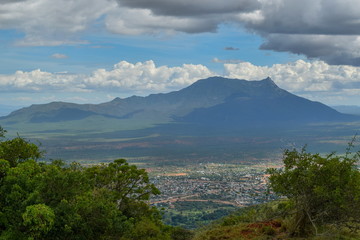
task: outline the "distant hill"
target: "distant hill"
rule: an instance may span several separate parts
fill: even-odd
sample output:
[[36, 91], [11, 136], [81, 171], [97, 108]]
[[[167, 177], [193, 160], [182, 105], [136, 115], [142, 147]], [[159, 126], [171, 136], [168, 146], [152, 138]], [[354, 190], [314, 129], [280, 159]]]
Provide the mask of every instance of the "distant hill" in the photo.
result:
[[133, 96], [128, 98], [116, 98], [112, 101], [100, 104], [80, 104], [57, 102], [46, 104], [35, 105], [15, 111], [5, 117], [0, 118], [1, 122], [14, 124], [21, 123], [32, 123], [36, 124], [60, 122], [80, 121], [94, 117], [117, 120], [129, 120], [138, 122], [145, 121], [152, 124], [183, 122], [203, 125], [222, 126], [265, 125], [302, 124], [318, 122], [347, 121], [357, 119], [354, 116], [340, 113], [326, 105], [296, 96], [280, 88], [269, 78], [259, 81], [250, 81], [235, 79], [228, 79], [220, 77], [213, 77], [201, 80], [181, 90], [163, 94], [153, 94], [146, 97]]
[[360, 115], [360, 106], [344, 105], [341, 105], [337, 106], [330, 106], [339, 112], [347, 114]]
[[20, 107], [12, 106], [4, 105], [0, 104], [0, 117], [3, 116], [5, 116], [9, 114], [13, 111], [19, 108]]
[[[200, 80], [182, 90], [161, 94], [154, 94], [144, 97], [134, 96], [126, 98], [116, 98], [109, 102], [98, 104], [79, 104], [60, 102], [33, 105], [15, 111], [4, 117], [0, 117], [0, 125], [8, 131], [8, 136], [16, 136], [18, 132], [24, 137], [41, 142], [49, 157], [70, 160], [83, 160], [105, 161], [121, 157], [130, 158], [154, 157], [155, 161], [173, 159], [175, 164], [184, 161], [219, 161], [224, 158], [228, 161], [241, 159], [268, 158], [270, 154], [276, 154], [283, 146], [311, 144], [318, 151], [332, 149], [341, 150], [358, 130], [360, 126], [360, 117], [341, 113], [323, 104], [296, 96], [280, 88], [269, 78], [258, 81], [250, 81], [217, 77]], [[347, 121], [357, 121], [349, 125]]]
[[[350, 121], [357, 118], [351, 115], [343, 114], [319, 102], [314, 102], [304, 98], [297, 96], [279, 88], [269, 77], [261, 81], [249, 82], [251, 81], [233, 82], [235, 80], [229, 80], [229, 86], [232, 82], [234, 88], [238, 87], [237, 91], [225, 98], [223, 103], [206, 108], [196, 109], [181, 119], [188, 122], [202, 124], [208, 124], [214, 126], [237, 126], [241, 125], [252, 126], [279, 126], [311, 123], [341, 121]], [[214, 84], [223, 85], [217, 79], [213, 79]]]

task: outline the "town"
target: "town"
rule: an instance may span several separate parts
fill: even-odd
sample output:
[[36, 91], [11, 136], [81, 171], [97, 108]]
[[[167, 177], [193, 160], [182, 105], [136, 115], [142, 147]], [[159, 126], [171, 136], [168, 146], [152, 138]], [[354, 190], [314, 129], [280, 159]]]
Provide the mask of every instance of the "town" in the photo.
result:
[[[152, 197], [151, 204], [159, 208], [163, 208], [166, 216], [169, 211], [172, 216], [176, 215], [189, 216], [194, 209], [189, 208], [189, 205], [196, 209], [196, 203], [201, 203], [201, 208], [203, 208], [201, 215], [204, 219], [204, 212], [214, 215], [214, 212], [226, 209], [222, 214], [218, 214], [214, 217], [219, 217], [239, 208], [266, 202], [278, 198], [269, 189], [267, 184], [268, 176], [265, 169], [269, 168], [269, 164], [247, 165], [227, 164], [213, 163], [199, 163], [201, 164], [187, 166], [186, 168], [176, 167], [172, 168], [171, 171], [162, 169], [163, 172], [153, 170], [150, 174], [152, 181], [162, 194]], [[178, 225], [169, 219], [170, 224]], [[191, 218], [200, 219], [194, 216]], [[180, 216], [175, 216], [176, 220]], [[213, 207], [215, 203], [216, 208]], [[188, 212], [184, 211], [186, 208]]]

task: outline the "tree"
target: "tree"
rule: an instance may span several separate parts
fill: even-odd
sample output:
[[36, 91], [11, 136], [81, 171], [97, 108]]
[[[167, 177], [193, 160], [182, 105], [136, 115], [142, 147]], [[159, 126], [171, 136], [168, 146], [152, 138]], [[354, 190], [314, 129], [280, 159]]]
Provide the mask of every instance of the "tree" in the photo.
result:
[[38, 204], [34, 205], [28, 206], [27, 205], [25, 213], [22, 216], [24, 225], [28, 228], [29, 234], [30, 235], [32, 239], [40, 239], [42, 235], [43, 235], [50, 231], [53, 226], [55, 217], [55, 215], [52, 209], [44, 204]]
[[113, 197], [117, 200], [119, 209], [124, 212], [129, 211], [135, 212], [136, 208], [132, 205], [131, 209], [126, 209], [129, 204], [129, 200], [134, 203], [139, 203], [148, 200], [151, 195], [156, 195], [160, 193], [158, 189], [154, 185], [149, 183], [149, 178], [147, 172], [143, 169], [139, 169], [134, 165], [129, 165], [125, 159], [118, 159], [111, 163], [99, 165], [86, 169], [88, 176], [92, 179], [95, 186], [99, 188], [104, 188], [110, 191]]
[[171, 229], [163, 224], [161, 220], [161, 215], [157, 209], [150, 207], [147, 202], [152, 194], [158, 194], [159, 190], [150, 182], [146, 171], [130, 165], [124, 159], [116, 160], [112, 163], [89, 167], [85, 167], [77, 163], [66, 164], [58, 160], [48, 163], [36, 161], [42, 154], [38, 146], [18, 136], [16, 139], [0, 141], [0, 239], [12, 239], [25, 240], [34, 239], [38, 240], [47, 239], [61, 240], [66, 239], [86, 240], [109, 239], [135, 239], [132, 235], [140, 236], [144, 239], [170, 239]]
[[0, 136], [1, 138], [5, 137], [6, 130], [4, 130], [0, 125]]
[[[13, 139], [0, 142], [0, 159], [4, 159], [8, 161], [12, 167], [15, 167], [18, 163], [23, 162], [29, 159], [37, 160], [43, 156], [43, 152], [39, 150], [39, 147], [35, 144], [30, 142], [19, 136]], [[3, 133], [0, 128], [0, 137]]]
[[360, 175], [356, 165], [360, 157], [360, 152], [350, 153], [351, 143], [345, 156], [339, 156], [334, 153], [324, 156], [308, 153], [304, 147], [301, 151], [295, 150], [285, 150], [283, 160], [285, 168], [279, 169], [268, 169], [270, 185], [274, 192], [283, 196], [286, 196], [294, 207], [293, 224], [292, 234], [303, 236], [313, 232], [318, 233], [318, 226], [325, 224], [349, 224], [359, 219], [360, 215]]

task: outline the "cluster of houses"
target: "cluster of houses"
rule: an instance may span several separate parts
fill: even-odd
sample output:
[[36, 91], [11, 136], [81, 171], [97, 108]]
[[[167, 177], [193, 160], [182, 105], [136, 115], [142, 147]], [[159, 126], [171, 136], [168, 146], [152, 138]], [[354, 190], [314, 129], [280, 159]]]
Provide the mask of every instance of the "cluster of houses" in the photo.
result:
[[267, 181], [267, 175], [264, 169], [251, 168], [253, 167], [216, 164], [202, 164], [191, 168], [184, 174], [165, 174], [154, 176], [152, 181], [162, 193], [158, 196], [154, 196], [151, 200], [153, 204], [177, 201], [216, 201], [239, 206], [247, 206], [262, 203], [277, 197], [269, 191]]

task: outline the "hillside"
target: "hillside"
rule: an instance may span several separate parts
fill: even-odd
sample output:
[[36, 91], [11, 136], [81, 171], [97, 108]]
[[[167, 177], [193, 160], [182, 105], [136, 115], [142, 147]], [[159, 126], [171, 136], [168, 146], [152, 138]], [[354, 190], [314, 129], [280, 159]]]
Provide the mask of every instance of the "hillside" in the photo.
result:
[[343, 149], [344, 139], [348, 139], [356, 133], [359, 128], [358, 124], [360, 117], [341, 113], [323, 104], [299, 97], [280, 88], [269, 78], [258, 81], [250, 81], [217, 77], [200, 80], [181, 90], [168, 93], [154, 94], [144, 97], [134, 96], [126, 98], [116, 98], [109, 102], [98, 104], [81, 104], [58, 102], [34, 105], [13, 112], [7, 116], [0, 118], [0, 125], [8, 130], [10, 136], [16, 136], [18, 131], [25, 137], [40, 141], [50, 156], [70, 160], [82, 159], [95, 161], [111, 159], [115, 157], [142, 157], [160, 159], [176, 159], [192, 161], [202, 159], [222, 159], [226, 156], [227, 162], [244, 155], [257, 158], [277, 154], [284, 145], [289, 143], [310, 144], [319, 148]]
[[0, 104], [0, 117], [8, 115], [12, 112], [16, 110], [17, 109], [21, 108], [20, 107], [12, 106], [4, 105]]
[[322, 155], [318, 153], [312, 154], [307, 152], [305, 148], [301, 150], [291, 149], [285, 150], [283, 156], [283, 166], [279, 168], [267, 168], [268, 176], [267, 187], [278, 196], [282, 196], [276, 200], [246, 208], [241, 208], [233, 214], [224, 218], [216, 223], [205, 228], [198, 232], [194, 240], [250, 239], [359, 239], [360, 229], [359, 219], [360, 213], [358, 209], [360, 202], [358, 197], [360, 193], [360, 173], [357, 167], [360, 159], [359, 151], [353, 145], [355, 137], [349, 145], [346, 156], [333, 153]]
[[341, 105], [339, 106], [332, 106], [332, 108], [333, 108], [339, 112], [342, 113], [356, 115], [360, 115], [360, 107], [358, 106], [351, 106]]
[[200, 80], [188, 87], [181, 90], [164, 94], [153, 94], [146, 97], [134, 96], [122, 99], [116, 98], [112, 101], [100, 104], [80, 104], [57, 102], [46, 104], [35, 105], [15, 111], [5, 117], [1, 117], [1, 123], [9, 123], [13, 124], [20, 123], [45, 123], [79, 121], [92, 117], [98, 117], [121, 120], [134, 120], [145, 126], [149, 123], [154, 124], [169, 122], [181, 122], [201, 124], [214, 124], [218, 125], [227, 124], [237, 125], [246, 124], [272, 124], [288, 122], [305, 123], [327, 121], [344, 121], [356, 119], [350, 115], [342, 114], [331, 108], [320, 103], [311, 101], [294, 95], [280, 88], [269, 78], [259, 81], [250, 81], [217, 77]]
[[323, 104], [305, 99], [292, 94], [281, 89], [269, 78], [264, 80], [256, 82], [250, 84], [246, 84], [238, 91], [224, 99], [223, 103], [207, 108], [196, 109], [181, 119], [189, 122], [196, 123], [200, 125], [205, 124], [216, 126], [230, 126], [232, 127], [241, 125], [252, 126], [275, 126], [279, 125], [283, 126], [293, 124], [301, 124], [321, 122], [342, 121], [348, 121], [356, 118], [349, 115], [341, 114], [335, 110]]

